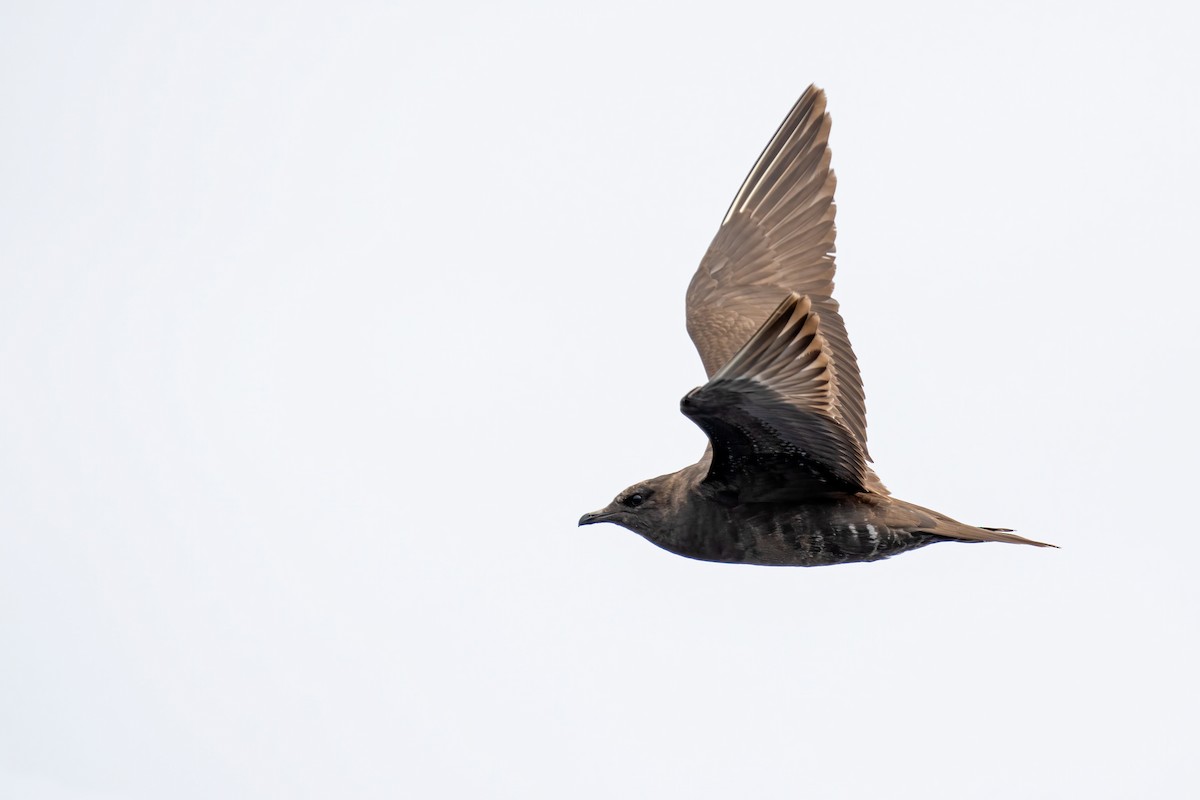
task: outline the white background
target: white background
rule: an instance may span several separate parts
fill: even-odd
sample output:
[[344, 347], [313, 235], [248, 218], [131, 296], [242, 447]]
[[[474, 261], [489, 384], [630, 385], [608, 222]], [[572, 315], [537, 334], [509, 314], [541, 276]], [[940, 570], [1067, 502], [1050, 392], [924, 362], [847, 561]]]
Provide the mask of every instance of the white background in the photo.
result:
[[[1200, 104], [1196, 9], [1180, 3], [608, 3], [602, 7], [523, 3], [293, 5], [8, 3], [0, 14], [0, 790], [3, 798], [660, 797], [850, 798], [1185, 797], [1200, 793], [1195, 380]], [[809, 570], [712, 565], [675, 558], [616, 526], [574, 527], [626, 485], [694, 462], [704, 441], [676, 404], [704, 375], [683, 329], [683, 291], [740, 181], [790, 105], [811, 81], [828, 90], [839, 185], [838, 295], [866, 380], [875, 466], [896, 495], [978, 524], [1010, 527], [1063, 548], [940, 545], [881, 563]]]

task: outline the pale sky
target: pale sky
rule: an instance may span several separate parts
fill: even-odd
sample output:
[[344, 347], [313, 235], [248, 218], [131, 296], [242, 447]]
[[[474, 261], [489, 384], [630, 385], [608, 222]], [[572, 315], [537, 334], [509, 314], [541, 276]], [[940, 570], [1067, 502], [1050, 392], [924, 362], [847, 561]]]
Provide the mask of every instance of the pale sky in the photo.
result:
[[[1200, 103], [1196, 7], [1175, 3], [606, 3], [415, 4], [7, 4], [0, 16], [0, 798], [40, 800], [199, 798], [1107, 798], [1196, 796], [1200, 655], [1195, 489]], [[709, 565], [672, 556], [617, 526], [574, 527], [626, 485], [694, 462], [705, 442], [677, 404], [704, 376], [683, 326], [683, 291], [741, 180], [797, 96], [814, 81], [828, 92], [838, 193], [838, 298], [864, 374], [874, 466], [895, 494], [975, 524], [1010, 527], [1063, 549], [944, 544], [874, 564], [812, 569]]]

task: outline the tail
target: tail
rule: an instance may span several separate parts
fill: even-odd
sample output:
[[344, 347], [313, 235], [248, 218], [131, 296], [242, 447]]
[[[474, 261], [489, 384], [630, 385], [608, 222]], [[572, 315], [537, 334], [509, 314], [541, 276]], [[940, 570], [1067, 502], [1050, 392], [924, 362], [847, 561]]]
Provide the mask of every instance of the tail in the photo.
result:
[[1021, 544], [1044, 547], [1058, 548], [1058, 545], [1037, 541], [1013, 534], [1010, 529], [971, 526], [955, 522], [955, 530], [938, 530], [934, 532], [948, 537], [965, 541], [991, 541], [1015, 544]]
[[969, 542], [998, 542], [1057, 548], [1055, 545], [1026, 538], [1015, 534], [1009, 529], [971, 526], [948, 517], [938, 512], [908, 503], [903, 503], [911, 510], [918, 513], [921, 519], [917, 529], [951, 539]]

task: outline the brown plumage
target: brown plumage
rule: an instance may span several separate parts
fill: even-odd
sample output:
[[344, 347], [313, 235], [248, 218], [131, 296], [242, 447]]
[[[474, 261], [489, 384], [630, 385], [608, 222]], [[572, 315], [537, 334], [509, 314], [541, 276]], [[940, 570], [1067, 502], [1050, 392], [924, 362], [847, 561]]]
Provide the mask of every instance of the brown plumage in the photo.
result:
[[864, 394], [857, 364], [833, 295], [836, 184], [828, 146], [830, 123], [824, 93], [811, 85], [793, 108], [752, 169], [732, 203], [687, 292], [687, 328], [707, 371], [709, 382], [684, 396], [680, 410], [706, 432], [711, 444], [698, 464], [627, 488], [608, 507], [581, 517], [579, 525], [610, 521], [637, 532], [656, 545], [683, 556], [719, 562], [807, 566], [877, 560], [939, 541], [1002, 542], [1048, 546], [999, 529], [968, 526], [934, 511], [892, 498], [871, 468], [867, 449]]

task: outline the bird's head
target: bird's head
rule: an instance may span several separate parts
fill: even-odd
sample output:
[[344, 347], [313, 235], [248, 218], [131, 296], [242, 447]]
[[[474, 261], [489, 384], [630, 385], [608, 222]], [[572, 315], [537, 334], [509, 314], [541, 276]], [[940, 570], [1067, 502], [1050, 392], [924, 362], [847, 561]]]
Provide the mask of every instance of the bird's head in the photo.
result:
[[677, 501], [670, 479], [675, 476], [668, 475], [638, 483], [624, 490], [606, 507], [583, 515], [578, 522], [580, 526], [605, 522], [612, 522], [645, 536], [653, 534], [669, 524], [676, 510]]

